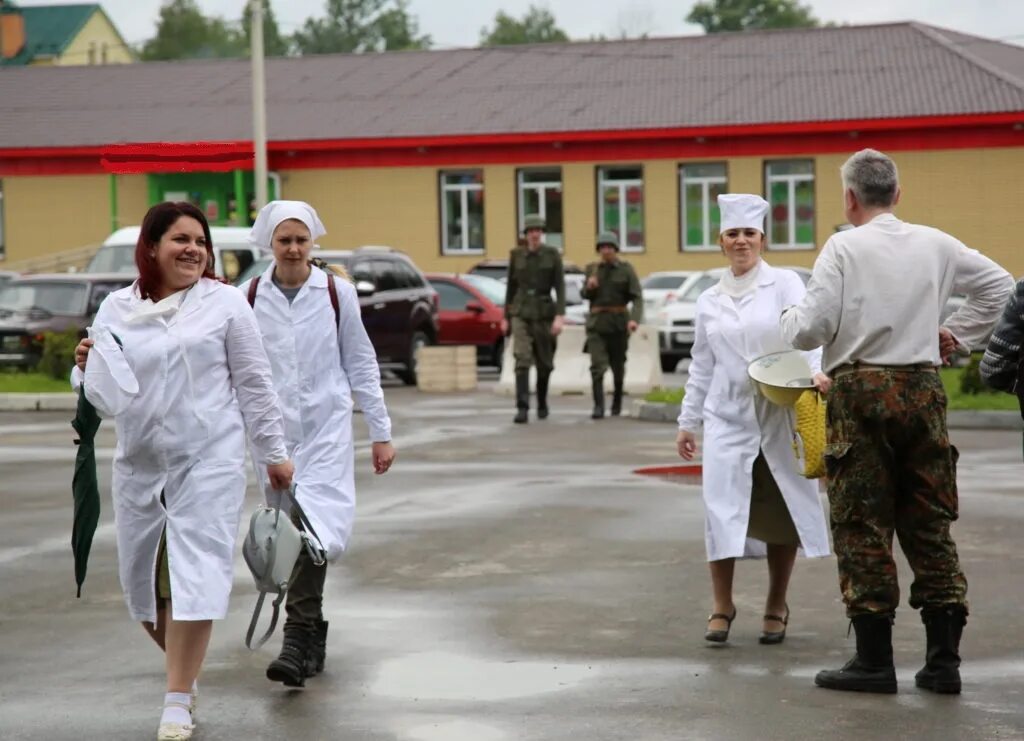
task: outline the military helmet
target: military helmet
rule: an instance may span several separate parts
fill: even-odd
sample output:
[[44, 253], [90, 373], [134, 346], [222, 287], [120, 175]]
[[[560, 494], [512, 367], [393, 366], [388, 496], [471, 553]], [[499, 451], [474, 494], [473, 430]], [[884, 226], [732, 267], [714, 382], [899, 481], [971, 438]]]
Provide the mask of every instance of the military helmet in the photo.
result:
[[544, 218], [537, 214], [527, 214], [524, 219], [524, 224], [523, 228], [524, 232], [529, 229], [535, 228], [544, 229], [546, 226]]
[[599, 250], [602, 245], [611, 245], [616, 251], [620, 250], [619, 240], [617, 235], [613, 232], [609, 231], [605, 231], [598, 234], [596, 240], [596, 249]]

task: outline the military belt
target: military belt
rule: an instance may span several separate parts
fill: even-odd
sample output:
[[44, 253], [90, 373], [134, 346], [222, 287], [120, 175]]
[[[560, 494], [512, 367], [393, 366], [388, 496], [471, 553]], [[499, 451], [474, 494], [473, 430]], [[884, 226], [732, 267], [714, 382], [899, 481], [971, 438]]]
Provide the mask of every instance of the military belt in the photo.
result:
[[627, 306], [591, 306], [589, 310], [592, 313], [625, 313], [627, 310]]
[[911, 373], [937, 373], [937, 367], [930, 364], [892, 365], [875, 365], [859, 363], [852, 363], [838, 366], [831, 371], [831, 377], [836, 378], [853, 373], [862, 372], [888, 372]]

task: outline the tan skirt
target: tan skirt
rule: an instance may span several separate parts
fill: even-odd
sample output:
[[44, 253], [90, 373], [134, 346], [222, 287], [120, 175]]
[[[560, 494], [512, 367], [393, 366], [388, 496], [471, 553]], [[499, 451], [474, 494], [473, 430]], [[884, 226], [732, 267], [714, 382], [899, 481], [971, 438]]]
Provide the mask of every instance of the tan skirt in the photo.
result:
[[800, 546], [800, 540], [787, 506], [762, 452], [760, 452], [753, 465], [750, 510], [747, 536], [774, 545]]

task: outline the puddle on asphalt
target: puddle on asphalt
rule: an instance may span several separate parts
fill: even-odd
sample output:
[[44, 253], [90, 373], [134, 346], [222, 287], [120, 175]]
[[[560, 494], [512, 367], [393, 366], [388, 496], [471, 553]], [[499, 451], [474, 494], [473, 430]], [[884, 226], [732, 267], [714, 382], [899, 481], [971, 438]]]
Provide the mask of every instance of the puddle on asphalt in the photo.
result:
[[412, 728], [402, 734], [402, 737], [414, 741], [504, 741], [509, 738], [507, 734], [491, 726], [470, 721], [455, 719], [456, 720], [437, 722]]
[[440, 652], [427, 652], [389, 660], [382, 663], [378, 676], [371, 689], [374, 694], [394, 698], [464, 701], [498, 701], [538, 695], [567, 689], [597, 675], [597, 670], [580, 665], [510, 661], [488, 661]]

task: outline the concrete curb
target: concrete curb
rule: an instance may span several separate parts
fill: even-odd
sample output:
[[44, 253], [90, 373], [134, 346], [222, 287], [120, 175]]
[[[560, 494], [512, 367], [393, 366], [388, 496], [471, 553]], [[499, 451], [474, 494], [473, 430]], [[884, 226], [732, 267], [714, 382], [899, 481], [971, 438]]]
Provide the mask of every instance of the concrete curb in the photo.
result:
[[70, 392], [53, 392], [49, 393], [0, 393], [0, 411], [69, 411], [74, 412], [77, 408], [77, 394]]
[[[971, 429], [1016, 430], [1024, 429], [1024, 423], [1018, 411], [1008, 411], [952, 410], [947, 413], [947, 424], [950, 429]], [[668, 423], [675, 423], [679, 414], [679, 405], [643, 401], [639, 400], [633, 403], [632, 418], [644, 421]]]

